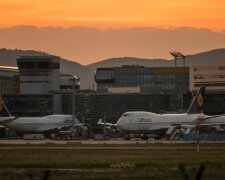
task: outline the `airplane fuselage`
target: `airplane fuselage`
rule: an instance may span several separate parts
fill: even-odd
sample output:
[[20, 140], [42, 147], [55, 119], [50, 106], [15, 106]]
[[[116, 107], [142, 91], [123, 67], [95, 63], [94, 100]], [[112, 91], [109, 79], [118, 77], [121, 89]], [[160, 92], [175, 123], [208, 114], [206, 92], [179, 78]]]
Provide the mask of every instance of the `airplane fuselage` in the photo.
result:
[[[28, 133], [41, 133], [55, 129], [59, 129], [63, 127], [73, 126], [72, 125], [73, 123], [71, 115], [47, 115], [49, 116], [37, 117], [23, 117], [17, 118], [3, 122], [1, 123], [4, 125], [12, 129], [16, 132], [23, 134]], [[79, 123], [79, 122], [76, 118], [75, 120], [75, 124]]]
[[145, 133], [149, 132], [150, 133], [154, 131], [165, 129], [167, 129], [172, 126], [183, 125], [188, 125], [192, 126], [196, 125], [196, 119], [201, 118], [203, 118], [205, 115], [201, 113], [197, 114], [158, 114], [147, 112], [128, 112], [123, 114], [121, 118], [118, 120], [117, 125], [120, 131], [133, 133], [137, 133], [137, 132], [141, 133]]
[[216, 125], [225, 125], [225, 116], [223, 115], [220, 116], [221, 115], [216, 116], [210, 116], [212, 117], [201, 122], [202, 125], [211, 125], [209, 124]]

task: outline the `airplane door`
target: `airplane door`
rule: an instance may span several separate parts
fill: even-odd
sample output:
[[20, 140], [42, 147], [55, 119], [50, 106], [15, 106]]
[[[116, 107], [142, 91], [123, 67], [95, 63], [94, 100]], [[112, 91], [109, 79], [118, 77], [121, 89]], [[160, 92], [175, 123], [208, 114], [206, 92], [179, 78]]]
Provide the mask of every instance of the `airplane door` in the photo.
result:
[[139, 122], [140, 126], [140, 130], [144, 130], [145, 126], [145, 122], [141, 119], [140, 120], [140, 124]]
[[141, 122], [139, 117], [137, 120], [137, 129], [140, 130], [141, 126]]

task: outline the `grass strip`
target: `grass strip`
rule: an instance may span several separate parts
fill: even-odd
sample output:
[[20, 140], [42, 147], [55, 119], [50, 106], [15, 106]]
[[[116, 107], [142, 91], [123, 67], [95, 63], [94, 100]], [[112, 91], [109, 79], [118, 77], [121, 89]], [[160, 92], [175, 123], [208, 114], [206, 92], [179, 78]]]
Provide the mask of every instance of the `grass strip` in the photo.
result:
[[[68, 172], [60, 173], [59, 169], [66, 171], [72, 169], [78, 169], [75, 174], [72, 173], [71, 177], [76, 178], [87, 178], [91, 179], [91, 173], [94, 177], [105, 178], [108, 176], [112, 178], [120, 177], [120, 179], [125, 179], [125, 177], [129, 177], [129, 179], [134, 179], [138, 178], [142, 179], [155, 177], [160, 178], [182, 178], [181, 174], [178, 167], [182, 162], [192, 177], [194, 177], [199, 167], [203, 162], [206, 166], [206, 169], [204, 173], [204, 179], [216, 178], [220, 179], [225, 176], [224, 170], [225, 166], [224, 162], [225, 158], [225, 150], [203, 150], [198, 154], [193, 150], [64, 150], [46, 149], [42, 150], [38, 149], [20, 150], [14, 150], [0, 150], [0, 169], [6, 169], [4, 173], [1, 170], [0, 174], [7, 175], [6, 171], [10, 173], [10, 169], [39, 169], [40, 173], [44, 169], [55, 169], [56, 173], [68, 175]], [[119, 168], [113, 169], [109, 168], [110, 164], [122, 163], [135, 163], [136, 167], [134, 168]], [[84, 173], [90, 171], [90, 174]]]

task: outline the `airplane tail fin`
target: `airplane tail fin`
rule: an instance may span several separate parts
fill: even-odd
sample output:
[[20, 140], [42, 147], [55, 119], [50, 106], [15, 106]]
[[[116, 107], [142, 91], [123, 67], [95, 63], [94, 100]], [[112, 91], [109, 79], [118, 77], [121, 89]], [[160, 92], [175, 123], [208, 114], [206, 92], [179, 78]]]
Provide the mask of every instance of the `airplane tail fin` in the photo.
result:
[[2, 99], [0, 97], [0, 120], [2, 120], [6, 118], [12, 117], [5, 105]]
[[193, 102], [195, 97], [192, 91], [187, 91], [187, 96], [188, 100], [190, 103], [189, 104], [189, 108]]
[[205, 91], [205, 87], [202, 86], [198, 91], [192, 103], [187, 112], [187, 114], [195, 114], [202, 113], [203, 101]]
[[102, 119], [100, 118], [97, 123], [97, 124], [101, 124], [102, 123]]

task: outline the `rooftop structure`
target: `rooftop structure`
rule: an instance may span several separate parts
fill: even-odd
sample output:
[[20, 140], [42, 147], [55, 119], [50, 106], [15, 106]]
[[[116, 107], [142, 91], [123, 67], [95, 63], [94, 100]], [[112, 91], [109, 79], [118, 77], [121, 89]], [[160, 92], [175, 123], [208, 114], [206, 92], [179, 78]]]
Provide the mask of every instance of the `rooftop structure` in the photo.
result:
[[72, 85], [75, 78], [79, 80], [75, 82], [75, 86], [74, 89], [80, 89], [80, 83], [79, 78], [74, 75], [67, 74], [61, 73], [60, 74], [60, 81], [59, 86], [61, 87], [59, 87], [61, 92], [71, 92], [73, 88]]

